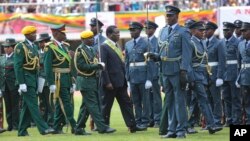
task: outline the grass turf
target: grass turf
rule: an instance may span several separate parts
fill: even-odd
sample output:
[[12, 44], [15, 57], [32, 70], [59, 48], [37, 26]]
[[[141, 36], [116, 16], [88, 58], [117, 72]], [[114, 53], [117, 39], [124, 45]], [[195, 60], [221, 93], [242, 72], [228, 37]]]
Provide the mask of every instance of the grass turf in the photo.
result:
[[[111, 118], [111, 127], [117, 129], [117, 132], [116, 132], [112, 134], [99, 134], [96, 132], [91, 132], [93, 134], [89, 136], [78, 136], [72, 135], [69, 128], [67, 133], [65, 128], [64, 127], [64, 132], [66, 132], [66, 134], [56, 135], [48, 135], [44, 136], [40, 135], [37, 128], [35, 127], [27, 129], [30, 135], [31, 136], [23, 137], [17, 137], [17, 131], [6, 132], [1, 134], [0, 135], [0, 141], [81, 141], [85, 140], [90, 141], [155, 141], [166, 140], [161, 138], [158, 134], [158, 128], [150, 128], [146, 131], [141, 132], [137, 132], [133, 134], [129, 133], [121, 114], [120, 109], [116, 101], [115, 101], [114, 105], [112, 109]], [[229, 128], [224, 128], [223, 130], [212, 135], [209, 134], [208, 131], [200, 131], [201, 128], [197, 127], [196, 129], [200, 132], [198, 134], [188, 135], [187, 135], [186, 139], [183, 140], [187, 141], [229, 141]], [[82, 100], [81, 95], [77, 94], [74, 96], [75, 102], [75, 114], [74, 112], [75, 119], [77, 119], [79, 108]], [[166, 139], [169, 141], [175, 141], [182, 140], [184, 139]], [[90, 132], [89, 126], [87, 122], [87, 128], [85, 129], [86, 131]], [[6, 122], [5, 123], [5, 127], [7, 127]]]

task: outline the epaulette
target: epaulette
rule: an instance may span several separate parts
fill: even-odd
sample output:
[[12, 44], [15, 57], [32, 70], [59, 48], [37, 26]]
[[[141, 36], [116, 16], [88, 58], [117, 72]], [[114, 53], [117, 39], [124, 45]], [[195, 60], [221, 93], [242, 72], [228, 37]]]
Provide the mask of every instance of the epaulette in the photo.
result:
[[63, 44], [67, 46], [71, 46], [70, 45], [68, 42], [62, 41]]
[[54, 42], [51, 41], [46, 43], [45, 42], [45, 46], [48, 46], [52, 43]]

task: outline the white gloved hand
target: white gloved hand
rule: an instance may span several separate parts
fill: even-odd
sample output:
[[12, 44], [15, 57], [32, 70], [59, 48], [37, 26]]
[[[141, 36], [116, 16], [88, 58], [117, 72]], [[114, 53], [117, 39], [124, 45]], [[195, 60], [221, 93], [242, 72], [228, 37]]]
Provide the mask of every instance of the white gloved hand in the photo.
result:
[[150, 89], [152, 86], [152, 82], [149, 80], [147, 80], [145, 84], [145, 89]]
[[2, 97], [2, 91], [0, 89], [0, 97]]
[[49, 90], [50, 88], [50, 93], [55, 93], [56, 91], [56, 85], [50, 85]]
[[26, 84], [20, 84], [19, 87], [19, 91], [22, 92], [27, 92], [27, 88]]
[[240, 85], [236, 80], [235, 84], [237, 88], [240, 88]]
[[127, 81], [127, 87], [128, 85], [127, 89], [130, 93], [131, 89], [130, 83], [131, 82]]
[[73, 83], [71, 88], [70, 89], [70, 93], [73, 93], [76, 89], [76, 85], [77, 84]]
[[216, 86], [218, 87], [223, 85], [223, 80], [219, 78], [216, 80]]
[[104, 70], [105, 68], [105, 63], [104, 62], [100, 62], [97, 64], [103, 68], [100, 69]]

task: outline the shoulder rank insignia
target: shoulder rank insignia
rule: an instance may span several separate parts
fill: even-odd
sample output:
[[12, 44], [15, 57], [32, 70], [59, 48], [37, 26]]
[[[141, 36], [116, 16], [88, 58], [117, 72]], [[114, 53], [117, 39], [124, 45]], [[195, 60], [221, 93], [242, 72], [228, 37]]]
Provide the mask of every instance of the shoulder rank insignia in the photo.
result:
[[77, 56], [80, 56], [80, 52], [77, 52]]
[[48, 46], [52, 43], [54, 43], [50, 41], [50, 42], [45, 43], [45, 46]]
[[47, 46], [44, 48], [44, 52], [47, 52], [48, 51], [48, 47]]
[[15, 51], [18, 55], [20, 53], [20, 49], [16, 48]]

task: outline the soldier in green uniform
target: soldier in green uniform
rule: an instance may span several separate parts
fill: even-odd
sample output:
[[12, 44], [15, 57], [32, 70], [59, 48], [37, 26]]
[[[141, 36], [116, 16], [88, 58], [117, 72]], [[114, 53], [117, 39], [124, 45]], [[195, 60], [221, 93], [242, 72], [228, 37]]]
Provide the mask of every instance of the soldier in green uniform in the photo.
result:
[[11, 38], [7, 38], [3, 44], [2, 45], [4, 48], [5, 55], [0, 57], [0, 71], [3, 76], [0, 79], [2, 79], [1, 82], [0, 87], [0, 91], [2, 91], [5, 102], [6, 119], [8, 126], [7, 130], [9, 131], [13, 130], [17, 130], [18, 126], [19, 118], [18, 120], [19, 114], [19, 100], [18, 87], [16, 84], [16, 79], [14, 69], [14, 59], [13, 55], [14, 47], [17, 43], [16, 43], [15, 39]]
[[35, 41], [38, 42], [40, 48], [38, 52], [39, 54], [39, 61], [40, 65], [38, 81], [38, 87], [39, 105], [40, 111], [43, 118], [49, 125], [49, 126], [53, 126], [53, 113], [51, 105], [52, 104], [48, 102], [52, 102], [52, 98], [50, 98], [50, 92], [47, 81], [46, 82], [46, 77], [44, 69], [44, 48], [46, 43], [50, 42], [50, 38], [51, 38], [48, 33], [42, 33], [38, 36], [41, 36]]
[[65, 42], [66, 38], [65, 29], [65, 25], [57, 25], [59, 26], [51, 27], [52, 34], [54, 39], [47, 43], [44, 50], [45, 54], [44, 59], [44, 65], [46, 76], [46, 81], [47, 79], [49, 85], [50, 93], [53, 93], [54, 100], [55, 106], [54, 121], [53, 126], [55, 130], [56, 130], [58, 134], [63, 133], [62, 130], [63, 126], [68, 122], [70, 123], [72, 133], [74, 133], [74, 129], [76, 124], [76, 122], [73, 116], [73, 106], [71, 102], [70, 101], [71, 98], [70, 93], [70, 89], [73, 85], [72, 80], [71, 67], [72, 61], [71, 63], [71, 58], [68, 52], [68, 48], [71, 47], [69, 43]]
[[[96, 57], [95, 56], [93, 48], [94, 39], [93, 37], [94, 35], [92, 31], [83, 31], [81, 34], [82, 44], [77, 48], [75, 53], [74, 60], [75, 67], [77, 71], [77, 90], [80, 90], [83, 97], [82, 105], [81, 105], [78, 119], [77, 124], [77, 129], [80, 129], [84, 131], [84, 129], [86, 126], [85, 124], [88, 118], [89, 114], [90, 113], [97, 127], [98, 132], [101, 133], [112, 133], [116, 131], [116, 130], [111, 128], [107, 125], [105, 123], [100, 110], [99, 108], [98, 95], [98, 79], [97, 75], [99, 70], [104, 69], [105, 65], [103, 62], [98, 63], [98, 61]], [[86, 134], [86, 131], [82, 133]]]
[[39, 113], [38, 107], [37, 90], [37, 77], [39, 65], [38, 51], [38, 47], [33, 43], [36, 39], [36, 27], [32, 26], [25, 26], [22, 30], [22, 35], [23, 33], [25, 37], [25, 41], [19, 43], [15, 46], [14, 55], [14, 68], [17, 81], [19, 85], [19, 90], [18, 90], [21, 95], [23, 99], [22, 105], [22, 109], [20, 115], [19, 125], [18, 130], [18, 136], [26, 136], [28, 135], [27, 128], [31, 126], [30, 125], [31, 119], [34, 121], [39, 131], [42, 135], [53, 133], [55, 132], [55, 130], [49, 127], [45, 121], [42, 118]]

